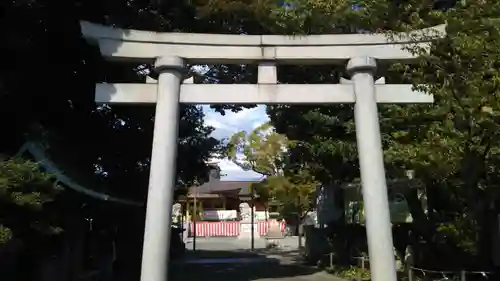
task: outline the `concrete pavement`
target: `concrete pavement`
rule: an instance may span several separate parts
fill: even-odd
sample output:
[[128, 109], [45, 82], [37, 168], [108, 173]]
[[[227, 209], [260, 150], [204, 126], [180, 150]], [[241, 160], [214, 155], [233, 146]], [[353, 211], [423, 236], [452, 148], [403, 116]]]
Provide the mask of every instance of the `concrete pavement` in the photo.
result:
[[[249, 241], [233, 238], [199, 238], [196, 243], [197, 251], [188, 250], [184, 261], [172, 264], [171, 281], [248, 281], [252, 280], [261, 281], [345, 281], [336, 277], [310, 266], [305, 266], [300, 263], [299, 251], [297, 249], [297, 238], [288, 237], [282, 240], [282, 247], [275, 249], [265, 249], [265, 240], [258, 237], [255, 241], [255, 250], [251, 251]], [[193, 243], [187, 243], [187, 249], [191, 247]]]

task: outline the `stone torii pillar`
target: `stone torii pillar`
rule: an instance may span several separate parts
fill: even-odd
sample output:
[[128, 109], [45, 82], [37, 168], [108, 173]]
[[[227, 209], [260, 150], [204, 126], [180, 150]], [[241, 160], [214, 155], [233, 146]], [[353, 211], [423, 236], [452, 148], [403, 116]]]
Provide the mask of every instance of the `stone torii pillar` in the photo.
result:
[[157, 97], [150, 171], [143, 247], [141, 281], [155, 280], [165, 280], [168, 273], [171, 231], [172, 209], [175, 184], [176, 180], [176, 168], [178, 137], [180, 88], [183, 76], [184, 60], [178, 57], [172, 56], [156, 58], [155, 69], [158, 75]]
[[374, 75], [376, 70], [376, 59], [369, 57], [357, 57], [349, 60], [346, 69], [351, 76], [355, 97], [355, 103], [354, 108], [356, 133], [363, 199], [364, 203], [367, 236], [372, 280], [389, 281], [397, 280], [393, 246], [392, 227], [390, 215], [383, 156], [383, 152], [375, 91]]

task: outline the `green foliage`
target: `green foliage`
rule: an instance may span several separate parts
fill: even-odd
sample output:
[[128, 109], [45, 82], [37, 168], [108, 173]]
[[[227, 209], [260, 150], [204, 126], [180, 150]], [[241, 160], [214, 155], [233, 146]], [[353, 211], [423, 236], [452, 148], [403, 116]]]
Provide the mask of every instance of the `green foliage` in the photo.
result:
[[13, 234], [11, 229], [2, 225], [0, 225], [0, 245], [2, 245], [12, 240], [13, 236]]
[[[227, 150], [227, 157], [245, 170], [252, 170], [258, 173], [268, 176], [275, 176], [282, 175], [286, 159], [287, 153], [286, 148], [287, 144], [287, 140], [285, 136], [276, 133], [269, 123], [265, 123], [258, 127], [248, 134], [243, 131], [235, 133], [230, 139]], [[244, 155], [244, 160], [237, 159], [239, 154]]]
[[[228, 147], [227, 157], [244, 169], [252, 170], [268, 177], [260, 183], [255, 183], [251, 186], [259, 197], [267, 201], [272, 200], [276, 200], [280, 202], [280, 211], [282, 214], [301, 213], [305, 210], [309, 209], [316, 187], [316, 183], [313, 176], [304, 168], [289, 162], [289, 147], [293, 144], [283, 135], [276, 133], [268, 122], [258, 127], [248, 134], [245, 132], [238, 132], [231, 137]], [[243, 156], [243, 159], [237, 159], [240, 152]]]
[[497, 204], [500, 142], [495, 136], [500, 128], [498, 113], [500, 109], [499, 62], [500, 27], [495, 19], [500, 15], [500, 2], [467, 1], [457, 4], [456, 8], [443, 12], [439, 15], [443, 22], [447, 21], [447, 36], [430, 47], [430, 54], [415, 46], [411, 50], [422, 55], [417, 65], [395, 65], [393, 69], [416, 85], [426, 85], [415, 87], [434, 95], [436, 104], [426, 106], [390, 107], [386, 109], [386, 124], [392, 127], [391, 133], [387, 138], [386, 161], [415, 169], [417, 175], [427, 181], [437, 183], [440, 202], [430, 196], [431, 207], [437, 212], [436, 219], [441, 222], [437, 230], [467, 252], [476, 253], [483, 257], [490, 255], [488, 250], [487, 233], [491, 232], [490, 206]]
[[467, 1], [467, 5], [442, 14], [442, 19], [448, 23], [446, 38], [432, 45], [430, 54], [424, 54], [422, 49], [412, 48], [415, 52], [423, 54], [417, 66], [395, 65], [395, 69], [402, 73], [415, 84], [426, 84], [418, 87], [435, 96], [436, 104], [428, 106], [413, 106], [388, 110], [400, 125], [402, 118], [407, 118], [406, 122], [411, 125], [395, 127], [401, 129], [393, 132], [388, 155], [391, 161], [410, 161], [413, 165], [438, 175], [445, 176], [458, 174], [460, 169], [466, 169], [469, 176], [481, 172], [485, 158], [489, 158], [491, 150], [495, 151], [498, 143], [493, 136], [498, 129], [498, 119], [495, 112], [499, 111], [498, 60], [499, 50], [495, 47], [499, 41], [499, 26], [492, 21], [486, 19], [493, 14], [500, 14], [496, 1], [487, 4], [480, 1]]
[[295, 174], [287, 172], [286, 175], [280, 176], [271, 176], [259, 183], [254, 183], [253, 187], [256, 193], [262, 198], [266, 200], [275, 200], [279, 202], [279, 207], [278, 211], [283, 215], [287, 215], [298, 212], [301, 217], [303, 212], [309, 210], [314, 199], [317, 183], [304, 171], [296, 171]]
[[8, 241], [17, 235], [24, 235], [27, 229], [33, 229], [37, 231], [51, 233], [58, 230], [48, 223], [51, 218], [46, 216], [44, 208], [47, 204], [53, 201], [59, 190], [52, 180], [50, 175], [41, 171], [37, 163], [19, 158], [13, 158], [0, 162], [0, 244]]
[[330, 273], [345, 279], [348, 280], [360, 280], [358, 279], [359, 277], [363, 278], [361, 280], [370, 280], [371, 274], [370, 275], [370, 270], [366, 268], [365, 269], [355, 266], [344, 266], [335, 265], [327, 270]]
[[37, 163], [31, 161], [27, 161], [20, 158], [16, 158], [3, 161], [0, 166], [0, 201], [35, 210], [40, 210], [45, 203], [50, 202], [56, 193], [56, 190], [54, 186], [51, 182], [51, 176], [41, 171]]
[[268, 107], [268, 113], [277, 131], [286, 134], [289, 139], [293, 141], [289, 147], [290, 161], [296, 165], [306, 166], [316, 180], [328, 184], [350, 181], [358, 177], [355, 135], [353, 119], [353, 109], [351, 105], [343, 105], [335, 107], [328, 107], [324, 106], [318, 107], [303, 106], [299, 107], [285, 106]]

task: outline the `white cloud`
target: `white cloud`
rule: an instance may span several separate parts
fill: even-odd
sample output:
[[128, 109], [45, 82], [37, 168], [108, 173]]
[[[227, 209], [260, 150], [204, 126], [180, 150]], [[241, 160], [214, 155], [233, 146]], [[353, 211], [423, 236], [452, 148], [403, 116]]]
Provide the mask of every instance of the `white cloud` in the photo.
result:
[[[261, 105], [250, 109], [245, 109], [237, 113], [226, 111], [225, 117], [206, 106], [202, 106], [205, 113], [205, 124], [209, 125], [215, 128], [214, 132], [212, 133], [213, 137], [220, 139], [229, 138], [235, 133], [241, 131], [249, 132], [269, 120], [267, 115], [265, 106]], [[262, 175], [259, 174], [252, 171], [245, 171], [231, 161], [226, 159], [222, 160], [218, 160], [222, 173], [226, 175], [222, 180], [249, 180], [262, 178]]]
[[223, 129], [228, 130], [233, 128], [229, 127], [225, 124], [214, 118], [211, 119], [206, 119], [205, 122], [206, 125], [211, 126], [218, 129]]
[[228, 111], [227, 110], [225, 116], [222, 116], [221, 114], [214, 111], [207, 106], [203, 106], [204, 111], [206, 115], [205, 118], [205, 124], [212, 126], [218, 130], [222, 130], [227, 131], [225, 137], [229, 137], [233, 134], [239, 131], [250, 131], [269, 120], [265, 110], [265, 106], [261, 105], [254, 108], [248, 109], [244, 109], [241, 111], [236, 113]]
[[223, 159], [218, 163], [221, 170], [226, 171], [224, 172], [231, 171], [237, 171], [241, 170], [241, 168], [231, 161], [227, 159]]
[[246, 171], [242, 169], [232, 161], [226, 159], [219, 161], [219, 166], [221, 169], [223, 175], [222, 180], [229, 180], [233, 181], [242, 180], [246, 180], [261, 179], [262, 175], [258, 173], [251, 171]]

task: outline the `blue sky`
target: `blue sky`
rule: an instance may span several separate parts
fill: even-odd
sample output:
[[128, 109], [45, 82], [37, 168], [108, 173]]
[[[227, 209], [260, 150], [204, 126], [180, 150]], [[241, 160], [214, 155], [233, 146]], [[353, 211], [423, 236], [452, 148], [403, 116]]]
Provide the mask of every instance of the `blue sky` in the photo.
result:
[[[215, 131], [211, 134], [218, 139], [228, 138], [238, 131], [245, 131], [249, 132], [258, 126], [268, 121], [268, 117], [265, 111], [265, 106], [260, 104], [257, 108], [245, 109], [237, 113], [227, 111], [225, 117], [209, 108], [209, 106], [202, 106], [205, 113], [205, 124], [214, 127]], [[217, 160], [224, 176], [222, 180], [228, 180], [241, 181], [248, 180], [259, 179], [263, 176], [252, 171], [245, 171], [229, 160], [223, 159], [225, 160]]]

